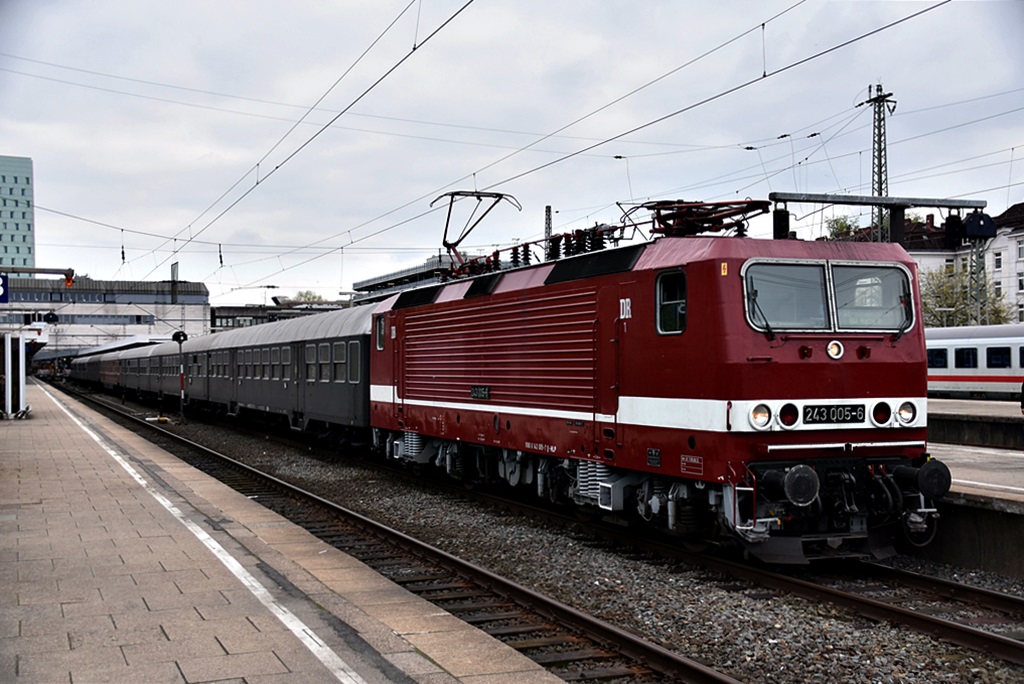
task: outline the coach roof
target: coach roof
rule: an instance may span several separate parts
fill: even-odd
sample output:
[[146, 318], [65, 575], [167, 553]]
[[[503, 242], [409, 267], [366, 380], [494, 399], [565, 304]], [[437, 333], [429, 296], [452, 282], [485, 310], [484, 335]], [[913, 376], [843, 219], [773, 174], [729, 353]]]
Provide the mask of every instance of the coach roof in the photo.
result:
[[193, 353], [214, 349], [276, 345], [311, 340], [368, 335], [370, 331], [373, 307], [362, 306], [349, 308], [282, 321], [226, 331], [200, 337], [186, 343], [188, 352]]

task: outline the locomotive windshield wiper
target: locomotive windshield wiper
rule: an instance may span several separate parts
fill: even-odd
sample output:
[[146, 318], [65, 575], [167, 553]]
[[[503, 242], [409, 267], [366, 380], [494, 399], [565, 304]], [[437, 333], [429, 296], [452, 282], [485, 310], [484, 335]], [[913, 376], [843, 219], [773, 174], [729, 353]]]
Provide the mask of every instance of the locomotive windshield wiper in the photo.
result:
[[893, 338], [893, 343], [899, 341], [909, 328], [911, 323], [910, 306], [910, 294], [906, 288], [906, 284], [904, 284], [904, 290], [900, 298], [900, 304], [903, 311], [903, 320], [900, 324], [898, 329]]
[[775, 334], [765, 314], [761, 308], [757, 300], [757, 289], [751, 289], [748, 297], [753, 309], [760, 317], [763, 322], [766, 336], [770, 340], [775, 340]]

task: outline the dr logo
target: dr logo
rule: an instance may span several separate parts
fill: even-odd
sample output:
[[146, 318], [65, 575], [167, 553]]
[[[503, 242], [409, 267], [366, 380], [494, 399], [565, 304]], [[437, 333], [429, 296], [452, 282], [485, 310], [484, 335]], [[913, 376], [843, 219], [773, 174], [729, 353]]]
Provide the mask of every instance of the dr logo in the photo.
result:
[[619, 317], [621, 320], [632, 319], [631, 304], [631, 298], [624, 298], [619, 300], [619, 306], [620, 308]]

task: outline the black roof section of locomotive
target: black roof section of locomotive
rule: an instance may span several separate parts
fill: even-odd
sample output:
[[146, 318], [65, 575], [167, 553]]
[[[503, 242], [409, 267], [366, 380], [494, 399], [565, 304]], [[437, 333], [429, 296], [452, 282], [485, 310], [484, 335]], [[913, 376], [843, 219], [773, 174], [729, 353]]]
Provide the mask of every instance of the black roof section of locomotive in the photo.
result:
[[501, 278], [504, 274], [500, 271], [473, 279], [464, 296], [466, 298], [490, 294], [493, 292]]
[[394, 310], [427, 304], [433, 303], [444, 286], [444, 284], [404, 291], [399, 294], [398, 298], [390, 308]]
[[612, 250], [594, 252], [573, 258], [555, 262], [554, 267], [545, 280], [545, 285], [549, 285], [616, 273], [631, 271], [648, 244], [640, 244]]
[[[525, 267], [534, 268], [550, 265], [551, 269], [544, 281], [545, 286], [629, 271], [633, 269], [643, 252], [650, 243], [634, 245], [579, 255], [553, 262], [544, 262]], [[434, 303], [443, 289], [458, 281], [448, 282], [406, 290], [399, 293], [388, 309], [395, 310], [420, 306]], [[501, 271], [473, 277], [469, 280], [470, 284], [462, 296], [464, 299], [492, 294], [508, 271]]]

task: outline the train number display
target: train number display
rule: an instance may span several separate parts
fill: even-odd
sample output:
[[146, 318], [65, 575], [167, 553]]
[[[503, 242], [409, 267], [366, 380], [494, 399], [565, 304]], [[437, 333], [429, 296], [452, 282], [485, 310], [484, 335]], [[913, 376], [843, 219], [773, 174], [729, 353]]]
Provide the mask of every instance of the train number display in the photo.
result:
[[803, 423], [808, 424], [829, 424], [860, 423], [865, 421], [865, 407], [862, 403], [855, 405], [805, 405], [803, 411]]

